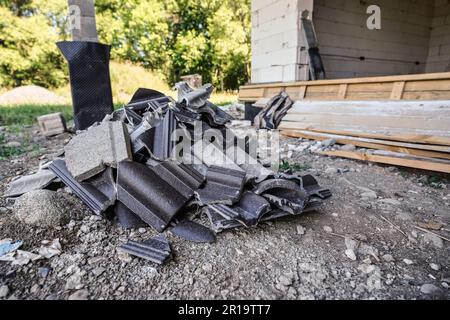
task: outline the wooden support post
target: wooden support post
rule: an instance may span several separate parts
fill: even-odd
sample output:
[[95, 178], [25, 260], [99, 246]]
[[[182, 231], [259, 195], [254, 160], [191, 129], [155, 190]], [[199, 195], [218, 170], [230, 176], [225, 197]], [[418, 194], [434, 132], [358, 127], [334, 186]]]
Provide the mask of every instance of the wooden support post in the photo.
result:
[[338, 99], [345, 99], [347, 94], [348, 84], [341, 84], [339, 88]]
[[70, 29], [72, 36], [73, 41], [83, 41], [98, 42], [98, 38], [96, 26], [95, 13], [94, 3], [93, 0], [68, 0], [69, 11]]
[[304, 100], [306, 95], [307, 86], [305, 85], [303, 86], [301, 86], [299, 92], [299, 98], [300, 100]]
[[405, 86], [405, 81], [394, 82], [393, 89], [391, 95], [391, 99], [394, 100], [400, 100], [402, 99]]

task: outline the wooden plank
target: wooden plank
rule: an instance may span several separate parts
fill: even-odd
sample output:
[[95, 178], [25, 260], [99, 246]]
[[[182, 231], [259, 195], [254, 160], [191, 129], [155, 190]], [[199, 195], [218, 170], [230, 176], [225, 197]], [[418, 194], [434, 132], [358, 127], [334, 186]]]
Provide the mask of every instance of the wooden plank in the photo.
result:
[[313, 132], [303, 131], [291, 131], [287, 130], [285, 131], [281, 131], [281, 134], [287, 136], [291, 137], [308, 139], [313, 140], [322, 141], [330, 139], [335, 139], [338, 144], [352, 144], [356, 146], [370, 149], [383, 150], [407, 154], [416, 156], [433, 158], [444, 159], [450, 160], [450, 153], [446, 153], [431, 151], [424, 150], [413, 148], [397, 146], [390, 145], [390, 141], [376, 140], [363, 139], [345, 136], [341, 136], [329, 134], [322, 134]]
[[299, 96], [300, 100], [306, 99], [305, 98], [307, 90], [307, 86], [301, 86], [299, 92]]
[[[392, 141], [398, 141], [414, 143], [434, 144], [435, 145], [450, 146], [450, 137], [444, 137], [425, 135], [402, 135], [398, 134], [398, 135], [377, 134], [361, 132], [341, 131], [337, 130], [325, 129], [317, 129], [309, 127], [305, 127], [300, 130], [307, 130], [312, 132], [333, 134], [364, 138], [375, 139], [387, 140]], [[293, 129], [286, 126], [279, 128], [282, 130], [288, 130]]]
[[339, 99], [345, 99], [347, 94], [348, 86], [348, 84], [341, 84], [339, 89], [338, 98]]
[[386, 156], [372, 155], [364, 153], [341, 151], [320, 151], [319, 154], [330, 156], [347, 158], [349, 159], [372, 162], [405, 167], [413, 168], [446, 173], [450, 173], [450, 164], [444, 163], [434, 162], [423, 160], [416, 160]]
[[241, 86], [241, 89], [254, 88], [286, 87], [298, 87], [304, 85], [310, 86], [317, 85], [330, 85], [337, 84], [339, 85], [344, 83], [348, 84], [361, 83], [380, 83], [387, 82], [410, 81], [433, 80], [450, 80], [450, 72], [444, 72], [440, 73], [433, 73], [410, 75], [389, 76], [375, 77], [358, 78], [338, 79], [328, 80], [306, 81], [295, 82], [279, 83], [256, 84]]
[[[403, 95], [403, 100], [450, 100], [450, 91], [432, 91], [434, 92], [426, 91], [419, 91], [417, 92], [405, 92]], [[449, 88], [450, 87], [450, 83], [448, 83]]]
[[444, 80], [428, 80], [424, 81], [414, 81], [406, 82], [405, 88], [404, 92], [426, 91], [450, 91], [449, 84], [449, 82]]
[[258, 98], [255, 100], [259, 100], [257, 99], [264, 97], [264, 88], [256, 88], [254, 89], [251, 88], [247, 89], [240, 91], [239, 95], [241, 99], [250, 98]]
[[335, 113], [323, 114], [292, 114], [288, 113], [283, 119], [283, 121], [293, 122], [297, 122], [304, 126], [310, 124], [330, 125], [352, 126], [357, 125], [369, 129], [389, 129], [393, 128], [410, 130], [449, 131], [450, 118], [432, 118], [412, 117], [395, 117], [388, 115], [381, 115], [377, 117], [370, 115], [344, 114]]
[[395, 100], [401, 100], [402, 98], [405, 86], [405, 81], [401, 81], [399, 82], [395, 82], [393, 88], [390, 98], [390, 99]]

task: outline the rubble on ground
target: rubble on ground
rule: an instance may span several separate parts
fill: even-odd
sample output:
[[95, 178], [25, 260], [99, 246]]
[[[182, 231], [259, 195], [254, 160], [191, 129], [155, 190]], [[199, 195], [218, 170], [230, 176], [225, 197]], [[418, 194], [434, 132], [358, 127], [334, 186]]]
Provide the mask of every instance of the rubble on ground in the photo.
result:
[[[297, 215], [313, 210], [319, 206], [323, 200], [331, 196], [331, 192], [320, 187], [314, 177], [296, 172], [280, 173], [266, 165], [272, 164], [264, 156], [265, 152], [251, 153], [261, 142], [248, 135], [247, 123], [236, 123], [228, 113], [208, 101], [212, 89], [212, 85], [205, 85], [195, 91], [182, 82], [176, 86], [179, 90], [178, 101], [150, 89], [139, 89], [129, 104], [106, 116], [103, 121], [77, 133], [65, 147], [65, 157], [54, 160], [48, 167], [61, 181], [97, 215], [114, 219], [125, 228], [136, 228], [150, 226], [160, 233], [168, 231], [189, 241], [210, 243], [214, 241], [216, 232], [239, 227], [255, 227], [261, 222]], [[170, 246], [162, 234], [161, 237], [140, 243], [132, 242], [120, 246], [118, 250], [158, 263], [164, 263], [170, 255]], [[35, 198], [39, 192], [52, 192], [47, 190], [26, 194], [17, 200], [18, 208]], [[210, 228], [200, 223], [202, 215], [209, 219]], [[181, 149], [176, 149], [184, 138], [190, 142]], [[33, 223], [46, 223], [44, 218], [40, 216]], [[227, 130], [233, 132], [233, 124], [237, 127], [230, 140]], [[52, 209], [55, 219], [64, 215]], [[229, 153], [230, 142], [233, 152]], [[240, 161], [249, 158], [250, 162]], [[23, 220], [28, 218], [24, 212]]]

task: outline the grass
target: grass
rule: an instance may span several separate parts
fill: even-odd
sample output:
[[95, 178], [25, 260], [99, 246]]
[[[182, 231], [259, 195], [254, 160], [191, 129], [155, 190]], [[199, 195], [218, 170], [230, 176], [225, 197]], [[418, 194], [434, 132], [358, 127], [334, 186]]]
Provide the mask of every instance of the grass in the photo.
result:
[[[39, 145], [34, 144], [31, 142], [31, 138], [28, 134], [22, 140], [20, 146], [7, 146], [4, 132], [0, 132], [0, 160], [7, 160], [15, 156], [18, 156], [24, 154], [30, 154], [34, 153], [38, 154], [40, 151]], [[10, 132], [20, 132], [23, 128], [23, 126], [9, 126], [6, 130]]]
[[287, 171], [294, 172], [299, 172], [306, 171], [312, 168], [309, 164], [305, 163], [290, 163], [286, 161], [282, 161], [282, 162], [279, 167], [279, 170], [283, 172], [289, 172]]
[[36, 122], [37, 117], [47, 114], [52, 113], [58, 112], [62, 112], [66, 120], [69, 121], [73, 118], [71, 106], [67, 105], [18, 105], [16, 106], [0, 106], [0, 125], [4, 126], [23, 125], [31, 125]]
[[[122, 63], [111, 61], [110, 64], [110, 71], [113, 100], [116, 104], [125, 104], [129, 102], [135, 92], [140, 88], [147, 88], [159, 91], [169, 96], [176, 98], [177, 94], [164, 80], [164, 76], [156, 72], [148, 70], [140, 66], [134, 65], [127, 63]], [[237, 101], [238, 97], [236, 92], [214, 92], [210, 100], [213, 103], [220, 105], [226, 105]], [[60, 88], [53, 90], [57, 95], [64, 97], [70, 102], [70, 86], [68, 84]]]

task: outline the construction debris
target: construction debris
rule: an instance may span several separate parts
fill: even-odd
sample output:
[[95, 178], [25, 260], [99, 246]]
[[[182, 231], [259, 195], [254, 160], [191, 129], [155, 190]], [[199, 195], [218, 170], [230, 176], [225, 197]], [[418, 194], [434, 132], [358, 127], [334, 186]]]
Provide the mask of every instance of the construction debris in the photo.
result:
[[37, 118], [40, 129], [42, 135], [48, 137], [56, 135], [63, 133], [67, 130], [66, 123], [62, 113], [58, 112], [60, 113], [55, 113], [42, 116], [41, 116]]
[[75, 180], [80, 182], [92, 177], [103, 171], [108, 166], [117, 168], [117, 164], [124, 161], [132, 159], [128, 132], [124, 124], [118, 121], [109, 121], [106, 119], [99, 125], [90, 127], [87, 131], [81, 133], [74, 137], [65, 147], [66, 164], [68, 169]]
[[142, 243], [139, 243], [134, 241], [130, 241], [127, 243], [118, 247], [118, 250], [141, 258], [155, 263], [160, 265], [166, 262], [169, 257], [171, 253], [170, 245], [168, 241], [165, 236], [160, 235], [152, 239], [147, 240]]
[[18, 241], [13, 243], [11, 239], [2, 239], [4, 240], [0, 240], [0, 257], [13, 252], [19, 249], [23, 244], [23, 242], [22, 241]]
[[[205, 85], [196, 91], [184, 83], [178, 83], [179, 93], [178, 102], [151, 89], [139, 89], [129, 104], [106, 116], [101, 123], [95, 123], [84, 131], [78, 132], [65, 147], [65, 159], [56, 159], [47, 167], [77, 196], [96, 214], [115, 218], [123, 228], [138, 228], [151, 225], [159, 234], [167, 231], [186, 240], [199, 243], [213, 243], [216, 239], [216, 232], [239, 227], [255, 227], [260, 222], [303, 213], [314, 209], [331, 194], [329, 190], [321, 188], [312, 176], [307, 175], [279, 173], [261, 164], [261, 159], [272, 166], [271, 161], [266, 158], [269, 148], [259, 148], [262, 143], [248, 128], [229, 129], [232, 117], [207, 100], [212, 92], [212, 85]], [[119, 247], [121, 251], [161, 264], [169, 257], [170, 251], [168, 240], [163, 236], [142, 243], [130, 242]], [[281, 95], [262, 119], [275, 125], [291, 103], [287, 95]], [[60, 247], [55, 244], [40, 250], [40, 256], [48, 257], [59, 253]], [[211, 229], [195, 221], [202, 213], [209, 217]], [[278, 157], [279, 151], [274, 145], [273, 151]], [[272, 134], [265, 134], [264, 138], [273, 138]]]
[[36, 190], [42, 189], [47, 187], [57, 178], [55, 174], [49, 170], [44, 169], [37, 172], [37, 173], [19, 178], [11, 182], [10, 187], [2, 197], [15, 197], [20, 196], [31, 191]]
[[281, 92], [281, 93], [268, 100], [264, 99], [259, 100], [255, 105], [262, 106], [263, 108], [261, 112], [255, 117], [254, 122], [255, 127], [261, 129], [277, 129], [286, 114], [292, 106], [293, 102], [285, 92]]
[[16, 200], [15, 200], [13, 208], [15, 215], [19, 221], [27, 225], [46, 227], [56, 227], [65, 222], [68, 218], [68, 214], [65, 201], [59, 193], [49, 190], [34, 190], [23, 195]]

